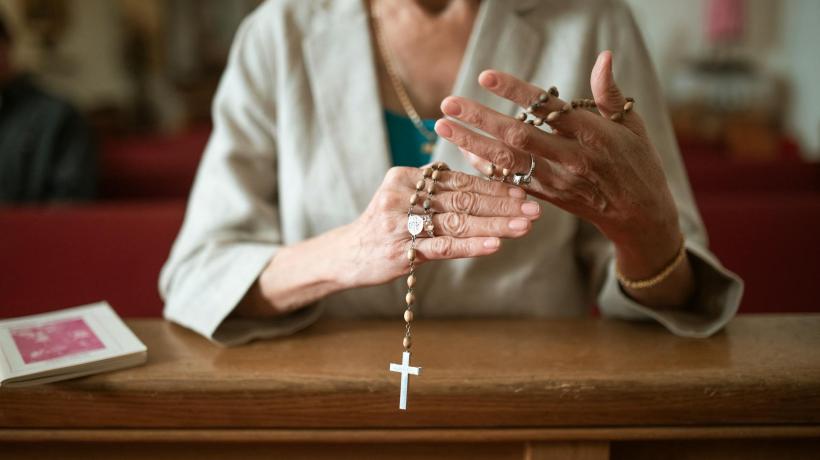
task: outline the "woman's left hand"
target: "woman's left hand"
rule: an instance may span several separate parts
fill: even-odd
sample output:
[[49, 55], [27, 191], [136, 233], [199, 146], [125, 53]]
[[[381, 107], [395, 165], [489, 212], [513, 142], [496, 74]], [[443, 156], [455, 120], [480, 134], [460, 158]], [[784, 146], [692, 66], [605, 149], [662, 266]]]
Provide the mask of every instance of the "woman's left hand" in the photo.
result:
[[[561, 114], [548, 123], [556, 133], [550, 133], [465, 98], [448, 97], [440, 105], [444, 114], [490, 135], [484, 135], [450, 120], [442, 119], [436, 125], [436, 132], [459, 147], [478, 170], [486, 175], [493, 164], [499, 176], [504, 168], [512, 173], [529, 171], [533, 157], [536, 166], [530, 183], [525, 188], [528, 192], [592, 223], [614, 243], [621, 273], [632, 279], [643, 279], [660, 271], [675, 254], [681, 243], [677, 209], [663, 171], [660, 157], [648, 137], [644, 123], [634, 110], [625, 113], [621, 122], [612, 121], [609, 116], [623, 111], [626, 100], [613, 80], [611, 52], [603, 52], [599, 56], [591, 75], [591, 90], [600, 115], [578, 107]], [[498, 71], [488, 70], [479, 75], [479, 82], [484, 88], [523, 107], [533, 104], [545, 90]], [[561, 110], [567, 102], [551, 95], [533, 114], [545, 120], [550, 113]]]

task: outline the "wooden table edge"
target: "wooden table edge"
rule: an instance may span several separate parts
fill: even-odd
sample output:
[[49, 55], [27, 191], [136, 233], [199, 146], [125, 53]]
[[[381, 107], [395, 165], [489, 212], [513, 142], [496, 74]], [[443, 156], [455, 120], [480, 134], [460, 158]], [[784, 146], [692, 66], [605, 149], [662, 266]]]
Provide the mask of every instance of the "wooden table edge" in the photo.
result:
[[198, 429], [0, 429], [0, 442], [205, 442], [222, 443], [229, 442], [254, 443], [359, 443], [382, 442], [507, 442], [538, 441], [613, 441], [711, 439], [773, 439], [820, 438], [820, 425], [766, 426], [751, 426], [678, 427], [674, 426], [652, 427], [543, 428], [475, 429], [466, 428], [434, 429]]

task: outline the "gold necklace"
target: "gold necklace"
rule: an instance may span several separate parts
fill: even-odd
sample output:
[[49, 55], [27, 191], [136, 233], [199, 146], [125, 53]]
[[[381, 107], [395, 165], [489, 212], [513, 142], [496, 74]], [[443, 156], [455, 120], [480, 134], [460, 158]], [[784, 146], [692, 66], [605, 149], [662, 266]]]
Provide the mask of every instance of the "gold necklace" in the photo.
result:
[[421, 152], [428, 155], [432, 155], [437, 138], [436, 134], [426, 128], [411, 101], [407, 92], [398, 75], [393, 56], [388, 47], [379, 22], [379, 17], [373, 11], [372, 15], [373, 23], [376, 39], [376, 47], [382, 58], [385, 64], [385, 68], [394, 90], [404, 110], [417, 130], [426, 140], [421, 147]]

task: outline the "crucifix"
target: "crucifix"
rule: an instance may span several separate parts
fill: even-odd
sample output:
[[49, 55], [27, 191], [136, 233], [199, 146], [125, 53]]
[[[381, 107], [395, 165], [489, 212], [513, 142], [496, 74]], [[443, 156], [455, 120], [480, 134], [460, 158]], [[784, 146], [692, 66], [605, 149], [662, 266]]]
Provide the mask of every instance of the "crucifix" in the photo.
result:
[[404, 351], [402, 357], [402, 361], [401, 365], [391, 362], [389, 367], [391, 372], [396, 372], [401, 373], [401, 383], [399, 408], [402, 410], [406, 410], [407, 394], [409, 383], [409, 375], [420, 375], [421, 371], [421, 367], [414, 367], [409, 365], [410, 357], [410, 351]]

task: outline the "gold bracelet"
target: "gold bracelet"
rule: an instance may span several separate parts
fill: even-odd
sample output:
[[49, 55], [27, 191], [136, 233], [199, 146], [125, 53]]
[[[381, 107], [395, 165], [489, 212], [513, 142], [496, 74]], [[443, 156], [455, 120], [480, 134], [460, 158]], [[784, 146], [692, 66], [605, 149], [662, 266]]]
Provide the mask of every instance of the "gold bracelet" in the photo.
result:
[[683, 238], [677, 254], [673, 261], [664, 268], [663, 270], [653, 277], [641, 280], [628, 280], [616, 267], [616, 276], [620, 284], [626, 288], [635, 290], [651, 288], [663, 282], [682, 262], [685, 259], [686, 255], [685, 239]]

